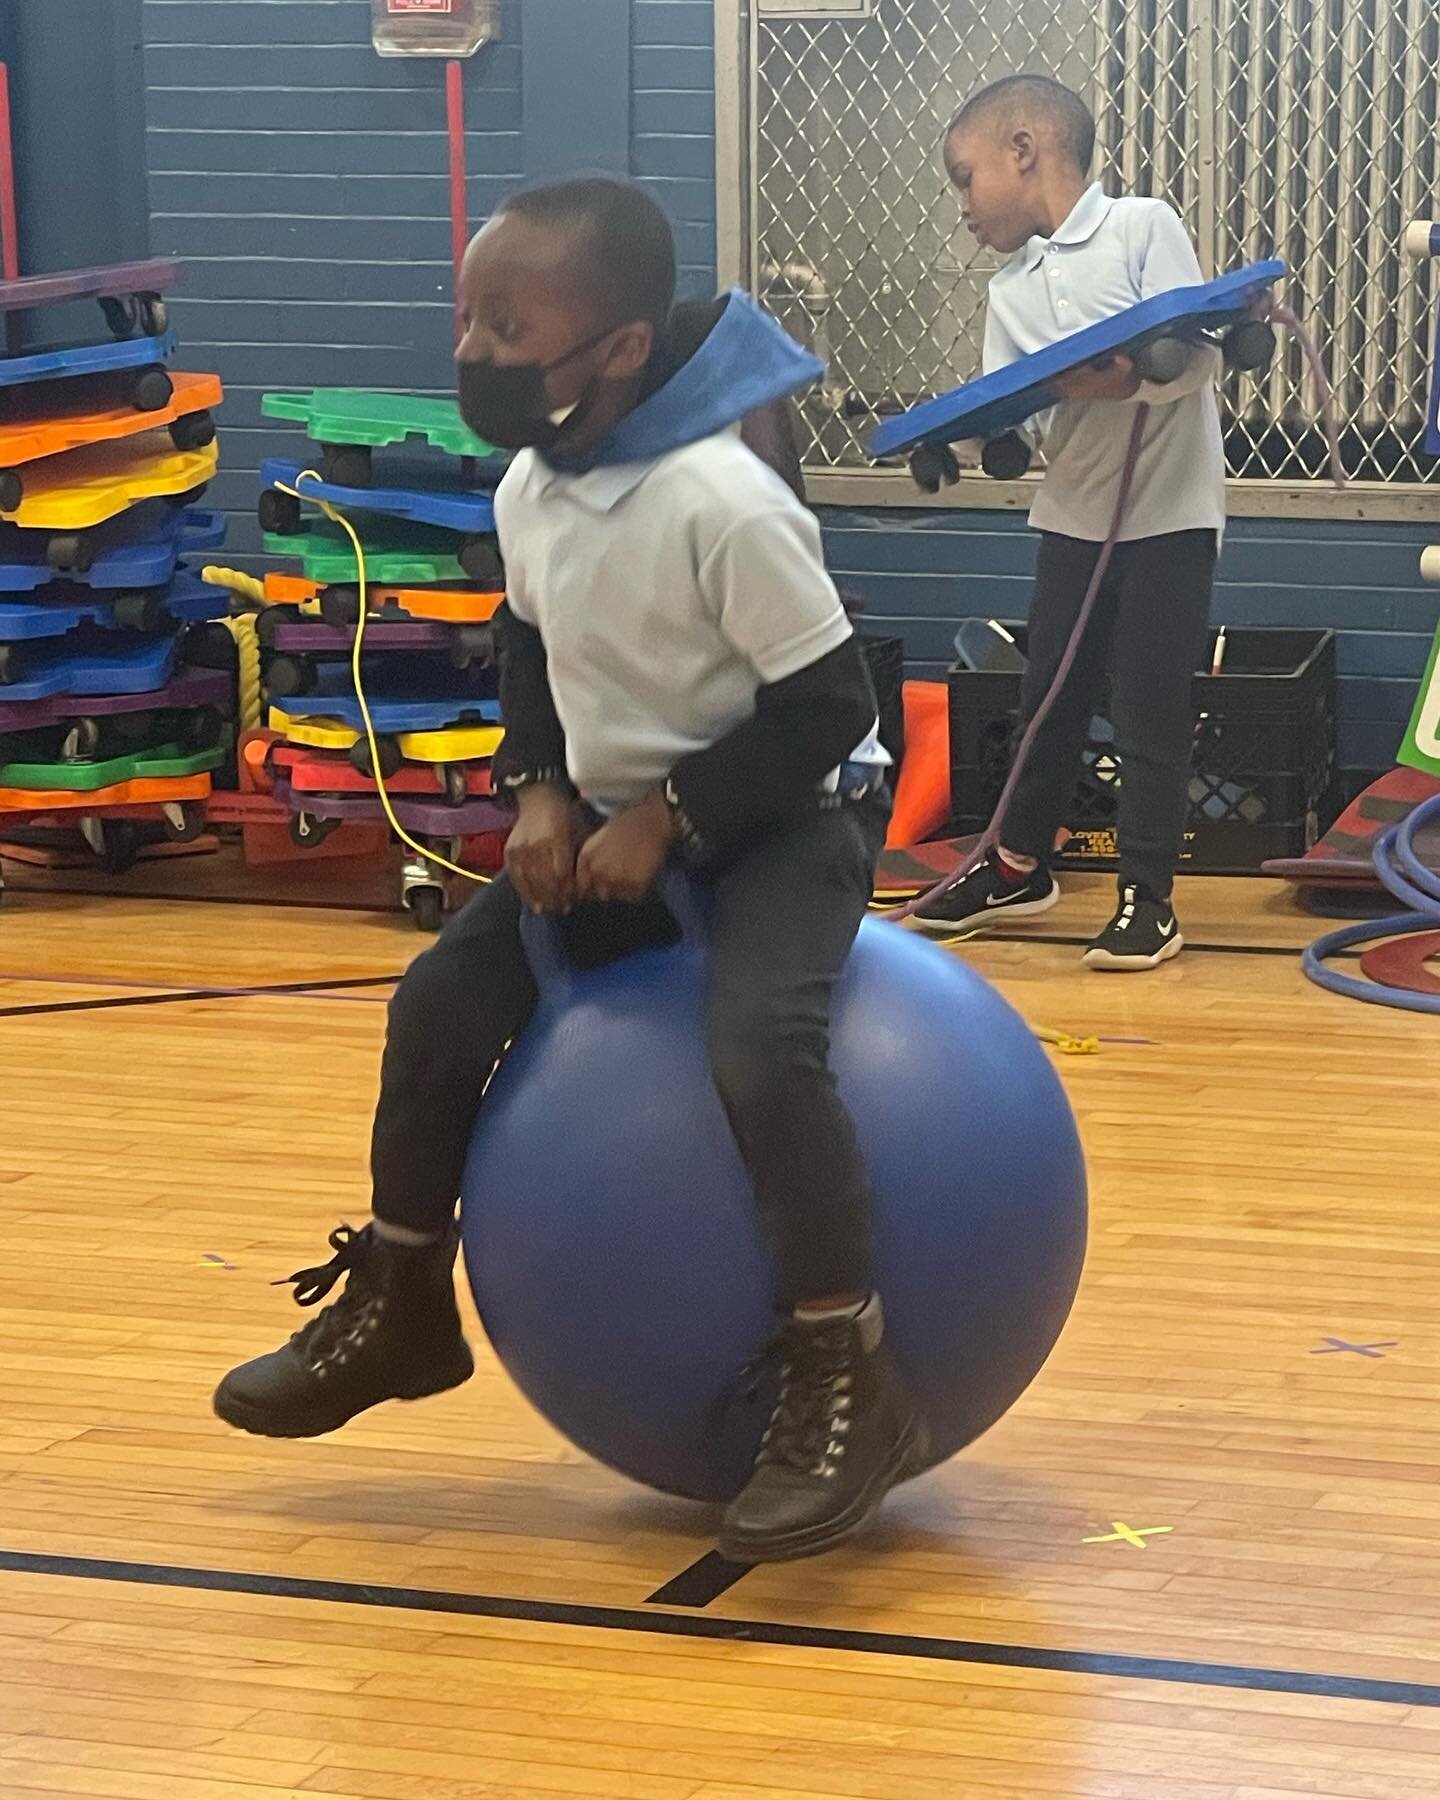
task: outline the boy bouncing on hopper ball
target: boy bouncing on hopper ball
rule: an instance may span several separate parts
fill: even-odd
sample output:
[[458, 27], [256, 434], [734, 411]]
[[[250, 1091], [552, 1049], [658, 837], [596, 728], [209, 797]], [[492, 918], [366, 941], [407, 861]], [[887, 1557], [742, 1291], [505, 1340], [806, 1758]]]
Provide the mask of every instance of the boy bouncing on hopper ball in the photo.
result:
[[740, 439], [822, 369], [745, 296], [673, 311], [675, 252], [665, 215], [633, 184], [599, 177], [528, 189], [506, 202], [468, 248], [460, 289], [459, 400], [468, 425], [516, 455], [495, 497], [508, 596], [496, 619], [506, 737], [495, 770], [519, 809], [502, 878], [479, 892], [405, 975], [391, 1004], [372, 1147], [372, 1222], [331, 1234], [332, 1261], [292, 1277], [299, 1304], [314, 1305], [344, 1277], [345, 1290], [282, 1348], [231, 1371], [214, 1396], [220, 1418], [251, 1433], [285, 1438], [330, 1432], [375, 1403], [447, 1391], [473, 1372], [454, 1299], [455, 1211], [468, 1142], [488, 1077], [537, 1004], [519, 928], [524, 908], [556, 920], [573, 961], [593, 966], [677, 934], [654, 888], [669, 860], [684, 860], [709, 891], [712, 971], [708, 1026], [712, 1071], [772, 1246], [783, 1322], [781, 1389], [751, 1480], [725, 1514], [720, 1549], [742, 1563], [819, 1553], [858, 1531], [925, 1452], [925, 1430], [885, 1344], [881, 1300], [871, 1287], [870, 1192], [851, 1121], [829, 1072], [829, 1000], [865, 914], [888, 817], [887, 768], [867, 666], [822, 559], [818, 526], [789, 486]]

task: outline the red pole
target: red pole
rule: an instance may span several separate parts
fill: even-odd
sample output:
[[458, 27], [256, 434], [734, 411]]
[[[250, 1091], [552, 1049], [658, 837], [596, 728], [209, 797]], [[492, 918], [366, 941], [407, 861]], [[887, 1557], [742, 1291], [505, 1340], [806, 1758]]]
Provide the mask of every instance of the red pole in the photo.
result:
[[[7, 282], [19, 279], [18, 229], [16, 201], [16, 181], [8, 72], [8, 66], [0, 61], [0, 271]], [[9, 353], [16, 354], [20, 339], [20, 319], [16, 313], [6, 312], [6, 343]]]
[[461, 268], [469, 236], [465, 141], [463, 65], [458, 59], [447, 63], [446, 85], [452, 248], [456, 297], [458, 297]]

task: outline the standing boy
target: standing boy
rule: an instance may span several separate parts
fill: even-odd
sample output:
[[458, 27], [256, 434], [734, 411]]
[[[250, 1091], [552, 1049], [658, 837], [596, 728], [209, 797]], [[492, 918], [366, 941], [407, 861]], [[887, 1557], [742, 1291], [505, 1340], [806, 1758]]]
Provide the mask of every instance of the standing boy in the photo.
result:
[[[1001, 917], [1032, 917], [1053, 907], [1059, 895], [1049, 865], [1106, 673], [1123, 772], [1119, 793], [1119, 904], [1110, 922], [1084, 953], [1087, 967], [1124, 971], [1151, 969], [1178, 953], [1184, 943], [1170, 896], [1186, 818], [1193, 725], [1192, 679], [1205, 647], [1215, 561], [1225, 516], [1225, 465], [1215, 392], [1219, 352], [1197, 345], [1181, 378], [1162, 386], [1142, 381], [1126, 357], [1074, 373], [1060, 382], [1061, 402], [1041, 422], [1048, 468], [1029, 518], [1042, 535], [1029, 621], [1029, 661], [1022, 693], [1022, 716], [1031, 719], [1054, 681], [1115, 514], [1137, 404], [1150, 408], [1115, 553], [1071, 673], [1036, 738], [990, 856], [928, 905], [918, 922], [939, 933], [972, 934]], [[1095, 124], [1081, 97], [1046, 76], [1019, 75], [994, 83], [963, 105], [944, 138], [945, 165], [977, 243], [1010, 258], [991, 280], [983, 358], [989, 373], [1147, 298], [1204, 280], [1179, 216], [1161, 200], [1111, 197], [1089, 179]]]

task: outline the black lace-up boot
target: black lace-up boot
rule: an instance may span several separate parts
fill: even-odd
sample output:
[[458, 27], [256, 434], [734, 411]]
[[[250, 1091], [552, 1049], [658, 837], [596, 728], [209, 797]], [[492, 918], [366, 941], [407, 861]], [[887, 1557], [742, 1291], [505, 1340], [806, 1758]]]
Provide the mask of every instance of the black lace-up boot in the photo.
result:
[[359, 1232], [344, 1224], [328, 1237], [335, 1255], [328, 1264], [291, 1275], [296, 1303], [307, 1307], [322, 1300], [342, 1277], [348, 1278], [341, 1294], [278, 1350], [237, 1367], [224, 1378], [214, 1396], [214, 1410], [227, 1423], [251, 1433], [273, 1437], [309, 1437], [331, 1432], [365, 1409], [390, 1399], [416, 1399], [458, 1386], [473, 1373], [473, 1358], [462, 1334], [452, 1278], [459, 1240], [453, 1229], [435, 1243], [414, 1247], [396, 1244], [378, 1236], [369, 1224]]
[[817, 1554], [837, 1545], [869, 1524], [892, 1485], [923, 1467], [929, 1441], [913, 1402], [883, 1343], [883, 1315], [878, 1297], [873, 1295], [858, 1315], [789, 1320], [780, 1339], [780, 1392], [750, 1482], [726, 1512], [719, 1544], [722, 1556], [740, 1563], [786, 1560]]

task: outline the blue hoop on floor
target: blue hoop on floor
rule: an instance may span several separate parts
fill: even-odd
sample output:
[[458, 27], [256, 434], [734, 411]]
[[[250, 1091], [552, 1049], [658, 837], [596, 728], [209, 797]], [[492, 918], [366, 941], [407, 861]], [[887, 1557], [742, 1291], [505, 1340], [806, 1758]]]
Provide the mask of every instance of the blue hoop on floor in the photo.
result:
[[1421, 862], [1414, 846], [1422, 827], [1440, 819], [1439, 794], [1426, 801], [1381, 837], [1374, 850], [1375, 869], [1385, 888], [1410, 910], [1341, 928], [1318, 939], [1302, 955], [1302, 969], [1311, 980], [1330, 991], [1370, 1003], [1419, 1012], [1440, 1013], [1440, 995], [1414, 993], [1345, 975], [1327, 966], [1325, 959], [1357, 944], [1440, 929], [1440, 877]]

